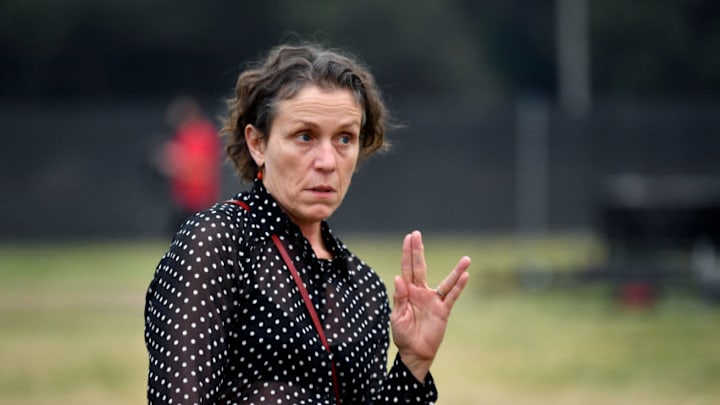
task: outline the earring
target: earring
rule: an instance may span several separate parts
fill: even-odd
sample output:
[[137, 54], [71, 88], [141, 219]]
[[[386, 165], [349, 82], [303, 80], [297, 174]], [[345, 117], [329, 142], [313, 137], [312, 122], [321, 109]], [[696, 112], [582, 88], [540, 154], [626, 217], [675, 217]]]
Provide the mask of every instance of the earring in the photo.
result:
[[263, 168], [261, 167], [259, 167], [256, 176], [258, 180], [262, 180], [263, 178]]

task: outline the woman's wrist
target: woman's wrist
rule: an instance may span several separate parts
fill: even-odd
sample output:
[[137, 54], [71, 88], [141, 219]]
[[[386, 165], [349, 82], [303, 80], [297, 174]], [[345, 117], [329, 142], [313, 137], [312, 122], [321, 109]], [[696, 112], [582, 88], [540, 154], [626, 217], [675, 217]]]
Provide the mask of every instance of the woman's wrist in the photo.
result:
[[430, 367], [432, 363], [432, 359], [428, 360], [428, 359], [419, 358], [412, 354], [408, 353], [404, 353], [399, 351], [400, 360], [419, 382], [424, 383], [427, 375], [429, 373]]

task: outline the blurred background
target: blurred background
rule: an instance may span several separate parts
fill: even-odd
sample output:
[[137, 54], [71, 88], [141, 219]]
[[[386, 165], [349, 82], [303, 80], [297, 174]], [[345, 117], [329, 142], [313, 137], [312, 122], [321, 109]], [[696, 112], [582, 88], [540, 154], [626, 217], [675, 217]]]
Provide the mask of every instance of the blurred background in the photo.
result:
[[[373, 69], [396, 120], [405, 127], [392, 134], [395, 151], [360, 168], [352, 196], [337, 217], [337, 227], [366, 231], [415, 227], [452, 231], [502, 232], [522, 227], [553, 231], [594, 229], [599, 208], [614, 196], [644, 200], [642, 193], [615, 196], [613, 185], [622, 186], [619, 176], [651, 189], [655, 180], [678, 176], [711, 181], [720, 171], [713, 152], [720, 147], [718, 105], [720, 87], [720, 30], [715, 23], [720, 11], [715, 1], [661, 1], [628, 3], [621, 1], [478, 1], [368, 2], [280, 1], [265, 5], [234, 1], [117, 1], [5, 1], [1, 4], [0, 129], [4, 139], [0, 183], [7, 191], [0, 210], [0, 235], [3, 239], [71, 237], [158, 236], [168, 199], [163, 178], [154, 178], [147, 163], [153, 147], [169, 133], [164, 109], [175, 96], [186, 94], [199, 99], [212, 119], [224, 113], [223, 100], [230, 95], [240, 69], [275, 44], [298, 37], [352, 50]], [[232, 194], [240, 187], [227, 164], [224, 195]], [[441, 216], [427, 206], [449, 212]]]
[[[142, 342], [142, 298], [155, 264], [167, 246], [174, 214], [170, 183], [158, 167], [158, 152], [175, 131], [168, 121], [168, 105], [179, 96], [192, 96], [217, 128], [239, 72], [273, 45], [298, 39], [316, 41], [353, 52], [373, 70], [398, 128], [389, 135], [394, 149], [361, 165], [345, 203], [331, 220], [338, 234], [347, 236], [379, 271], [391, 278], [404, 231], [423, 229], [439, 266], [450, 266], [459, 254], [473, 254], [476, 277], [449, 339], [457, 337], [446, 358], [474, 356], [480, 368], [469, 374], [439, 363], [438, 378], [452, 388], [446, 403], [713, 403], [720, 393], [712, 382], [720, 378], [719, 332], [720, 270], [716, 249], [720, 236], [720, 3], [713, 0], [618, 0], [392, 1], [176, 1], [3, 0], [0, 4], [0, 181], [0, 356], [0, 403], [94, 403], [142, 403], [146, 367]], [[220, 198], [227, 198], [244, 188], [226, 162], [219, 173]], [[528, 341], [520, 335], [549, 337]]]

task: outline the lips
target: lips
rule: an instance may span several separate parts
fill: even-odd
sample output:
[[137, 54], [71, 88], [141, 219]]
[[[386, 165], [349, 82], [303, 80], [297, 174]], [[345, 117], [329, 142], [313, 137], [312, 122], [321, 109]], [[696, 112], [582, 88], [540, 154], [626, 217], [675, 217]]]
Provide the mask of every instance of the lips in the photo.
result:
[[331, 193], [336, 191], [334, 188], [328, 185], [320, 185], [309, 188], [310, 191], [321, 193]]

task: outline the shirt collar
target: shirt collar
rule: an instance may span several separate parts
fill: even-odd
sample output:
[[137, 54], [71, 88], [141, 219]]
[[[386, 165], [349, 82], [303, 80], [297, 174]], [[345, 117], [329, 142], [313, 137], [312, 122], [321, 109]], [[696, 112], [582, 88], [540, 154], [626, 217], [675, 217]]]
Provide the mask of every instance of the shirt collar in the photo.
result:
[[261, 181], [255, 178], [254, 186], [248, 193], [244, 193], [239, 196], [242, 200], [246, 202], [250, 209], [249, 214], [252, 219], [249, 224], [257, 237], [269, 238], [273, 234], [282, 234], [292, 222], [288, 216], [281, 208], [275, 199], [269, 193]]
[[323, 221], [321, 225], [321, 230], [324, 243], [333, 256], [333, 261], [336, 268], [344, 269], [348, 270], [348, 262], [351, 257], [351, 255], [348, 249], [333, 233], [326, 221]]
[[[268, 238], [273, 234], [281, 234], [286, 233], [296, 235], [301, 238], [303, 237], [298, 227], [282, 209], [275, 199], [267, 190], [261, 180], [255, 178], [253, 188], [247, 193], [241, 194], [240, 199], [247, 203], [250, 208], [249, 214], [251, 217], [250, 225], [253, 229], [254, 233], [257, 238]], [[348, 249], [333, 233], [326, 221], [321, 221], [321, 232], [324, 243], [335, 259], [334, 262], [343, 262], [343, 267], [347, 265], [347, 261], [350, 256]]]

